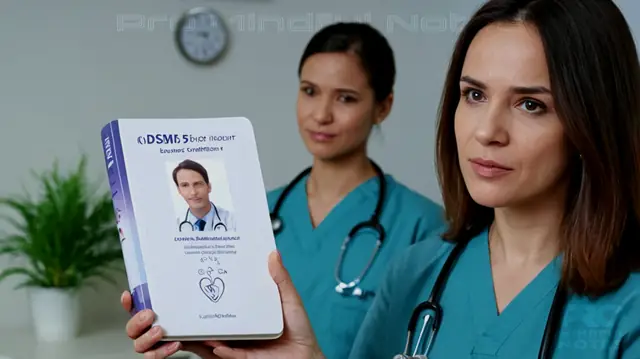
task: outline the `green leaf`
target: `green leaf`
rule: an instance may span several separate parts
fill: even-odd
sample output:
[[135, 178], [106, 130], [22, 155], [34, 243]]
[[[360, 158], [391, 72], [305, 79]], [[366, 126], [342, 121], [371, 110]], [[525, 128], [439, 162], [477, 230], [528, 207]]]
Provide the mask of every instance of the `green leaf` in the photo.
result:
[[0, 235], [0, 255], [25, 258], [28, 264], [24, 268], [14, 267], [0, 272], [0, 282], [9, 276], [22, 275], [25, 280], [19, 284], [20, 287], [31, 286], [67, 288], [78, 288], [95, 279], [113, 282], [114, 268], [122, 267], [122, 255], [111, 197], [109, 191], [101, 192], [97, 183], [90, 183], [86, 173], [87, 161], [86, 156], [82, 156], [76, 168], [66, 174], [61, 171], [56, 160], [50, 170], [39, 173], [32, 172], [39, 185], [39, 196], [34, 195], [38, 191], [26, 191], [22, 194], [0, 199], [0, 206], [9, 210], [13, 214], [0, 217], [11, 229], [11, 234]]

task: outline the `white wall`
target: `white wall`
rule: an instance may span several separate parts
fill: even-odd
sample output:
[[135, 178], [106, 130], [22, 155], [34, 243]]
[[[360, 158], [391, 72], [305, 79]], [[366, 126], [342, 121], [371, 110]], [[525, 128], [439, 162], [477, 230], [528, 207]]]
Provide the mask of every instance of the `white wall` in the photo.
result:
[[[0, 196], [19, 190], [30, 170], [48, 168], [55, 157], [70, 166], [76, 162], [78, 149], [91, 155], [91, 171], [99, 180], [105, 176], [98, 132], [107, 121], [119, 117], [193, 117], [243, 115], [253, 119], [267, 188], [272, 188], [287, 181], [310, 161], [299, 139], [295, 123], [296, 69], [303, 47], [314, 31], [329, 18], [350, 20], [357, 17], [370, 22], [385, 32], [396, 52], [398, 72], [395, 106], [381, 133], [372, 139], [372, 155], [385, 169], [410, 186], [436, 200], [440, 200], [433, 168], [434, 119], [444, 74], [456, 32], [480, 0], [443, 0], [424, 2], [405, 0], [383, 1], [364, 0], [340, 1], [286, 0], [206, 1], [202, 0], [72, 1], [3, 0], [0, 6], [0, 114], [0, 162], [3, 168], [0, 180]], [[168, 19], [174, 24], [182, 11], [198, 5], [210, 5], [227, 17], [233, 36], [230, 50], [219, 66], [203, 69], [190, 66], [177, 53]], [[14, 281], [0, 282], [0, 327], [25, 327], [30, 325], [25, 291], [12, 291]], [[118, 288], [106, 286], [96, 293], [88, 293], [86, 303], [87, 319], [98, 322], [127, 317], [119, 308], [118, 297], [126, 282]], [[143, 29], [117, 29], [117, 18], [126, 14], [151, 19]], [[630, 18], [636, 33], [640, 33], [640, 6], [632, 0], [619, 1]], [[264, 21], [264, 29], [241, 23], [253, 16]], [[311, 28], [304, 31], [299, 20], [312, 16]], [[421, 19], [422, 25], [412, 29], [408, 22]], [[273, 19], [281, 19], [283, 27], [279, 29]], [[0, 259], [0, 268], [8, 263]]]

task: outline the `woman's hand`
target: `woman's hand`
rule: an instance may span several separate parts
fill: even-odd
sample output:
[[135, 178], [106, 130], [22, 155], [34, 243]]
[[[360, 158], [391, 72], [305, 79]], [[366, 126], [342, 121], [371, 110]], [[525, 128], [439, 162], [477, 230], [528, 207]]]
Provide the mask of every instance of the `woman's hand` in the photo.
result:
[[[133, 316], [126, 324], [126, 332], [129, 337], [134, 340], [134, 350], [138, 353], [144, 354], [144, 359], [164, 359], [180, 350], [191, 352], [199, 356], [203, 359], [220, 359], [212, 353], [213, 348], [202, 342], [172, 342], [160, 343], [163, 333], [159, 326], [152, 327], [155, 317], [155, 313], [150, 310], [144, 310]], [[123, 292], [121, 299], [121, 303], [124, 309], [129, 313], [132, 309], [132, 299], [129, 292]]]
[[257, 341], [241, 343], [233, 342], [206, 342], [215, 348], [213, 352], [221, 359], [324, 359], [317, 342], [301, 300], [293, 284], [287, 271], [284, 267], [278, 254], [274, 252], [268, 257], [269, 272], [277, 285], [281, 296], [284, 318], [284, 333], [278, 340]]
[[[229, 341], [225, 342], [210, 341], [206, 342], [171, 342], [157, 346], [163, 334], [159, 328], [156, 333], [151, 328], [154, 318], [154, 313], [149, 310], [141, 311], [131, 318], [127, 324], [126, 329], [128, 336], [134, 340], [135, 352], [144, 353], [146, 359], [164, 359], [180, 350], [190, 351], [204, 359], [325, 359], [319, 347], [300, 298], [278, 254], [274, 252], [269, 257], [268, 265], [271, 276], [277, 285], [280, 293], [284, 317], [284, 331], [281, 337], [275, 340], [244, 342]], [[132, 302], [130, 294], [126, 291], [122, 297], [121, 301], [125, 310], [130, 311]]]

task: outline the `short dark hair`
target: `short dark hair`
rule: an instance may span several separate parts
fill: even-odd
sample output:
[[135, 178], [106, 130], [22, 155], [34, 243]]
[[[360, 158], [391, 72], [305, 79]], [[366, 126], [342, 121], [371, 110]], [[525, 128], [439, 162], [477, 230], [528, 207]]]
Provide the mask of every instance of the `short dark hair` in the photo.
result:
[[204, 178], [205, 183], [209, 184], [209, 180], [208, 173], [204, 167], [199, 163], [190, 159], [186, 159], [178, 164], [174, 170], [173, 169], [172, 177], [175, 184], [178, 185], [177, 178], [177, 174], [180, 170], [185, 169], [194, 171], [200, 174]]
[[386, 38], [376, 29], [369, 24], [356, 22], [339, 22], [327, 26], [318, 31], [311, 39], [307, 45], [299, 62], [298, 75], [300, 75], [305, 62], [310, 56], [320, 53], [354, 53], [359, 57], [361, 64], [368, 77], [369, 83], [374, 92], [376, 101], [380, 102], [386, 99], [393, 91], [396, 73], [394, 54]]
[[493, 210], [475, 203], [467, 190], [459, 166], [454, 127], [454, 119], [460, 96], [459, 82], [467, 51], [473, 39], [482, 28], [497, 22], [511, 23], [521, 21], [536, 27], [543, 44], [556, 108], [573, 155], [568, 166], [570, 183], [565, 216], [562, 223], [563, 237], [561, 248], [563, 255], [562, 285], [580, 295], [599, 296], [615, 289], [625, 282], [629, 274], [640, 267], [640, 99], [640, 67], [634, 39], [622, 13], [611, 0], [490, 0], [472, 16], [459, 36], [449, 67], [440, 106], [437, 130], [437, 167], [449, 228], [443, 237], [456, 242], [470, 239], [488, 227], [493, 220]]

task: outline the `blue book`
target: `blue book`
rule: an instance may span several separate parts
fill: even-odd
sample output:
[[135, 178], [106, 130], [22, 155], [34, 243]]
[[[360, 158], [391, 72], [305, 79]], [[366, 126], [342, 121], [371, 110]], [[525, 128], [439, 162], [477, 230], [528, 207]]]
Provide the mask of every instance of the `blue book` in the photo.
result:
[[221, 340], [274, 339], [282, 335], [283, 321], [279, 292], [268, 271], [267, 260], [269, 253], [276, 248], [253, 128], [249, 120], [242, 117], [195, 119], [118, 119], [107, 124], [101, 131], [106, 166], [128, 280], [134, 303], [134, 313], [144, 309], [152, 309], [157, 315], [156, 323], [165, 329], [165, 340]]

